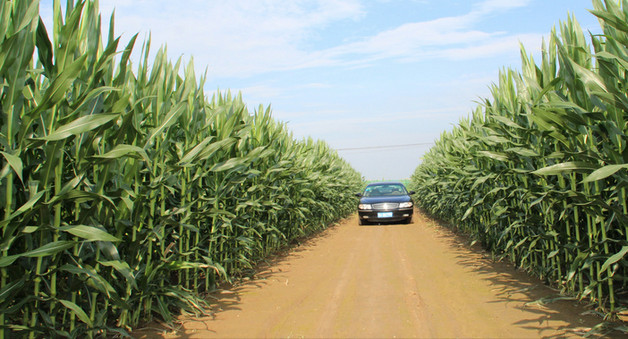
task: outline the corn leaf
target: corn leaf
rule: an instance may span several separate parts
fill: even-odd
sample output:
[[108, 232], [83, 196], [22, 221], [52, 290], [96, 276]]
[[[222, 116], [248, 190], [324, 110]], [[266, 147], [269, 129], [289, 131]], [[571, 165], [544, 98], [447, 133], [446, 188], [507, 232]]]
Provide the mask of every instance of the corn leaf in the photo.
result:
[[628, 252], [628, 246], [623, 246], [619, 252], [611, 256], [605, 261], [600, 270], [602, 272], [607, 270], [610, 266], [611, 265], [617, 262], [623, 258]]
[[61, 231], [67, 232], [73, 235], [88, 241], [100, 241], [119, 242], [122, 240], [115, 237], [106, 232], [101, 229], [92, 226], [80, 225], [74, 225], [72, 226], [65, 226], [60, 228]]
[[34, 138], [37, 140], [50, 141], [59, 141], [70, 137], [76, 135], [87, 132], [102, 126], [107, 123], [119, 117], [119, 114], [96, 114], [94, 115], [82, 116], [71, 122], [58, 128], [53, 132], [47, 136], [38, 138]]
[[582, 182], [586, 183], [604, 179], [614, 174], [622, 169], [628, 169], [628, 164], [624, 164], [622, 165], [607, 165], [595, 170], [585, 178]]
[[82, 322], [86, 323], [89, 327], [90, 327], [94, 326], [92, 322], [83, 309], [82, 310], [79, 306], [72, 302], [67, 300], [59, 300], [60, 303], [67, 308], [73, 312]]
[[531, 173], [538, 175], [556, 175], [565, 173], [576, 172], [586, 172], [595, 170], [599, 168], [597, 165], [590, 163], [578, 161], [568, 162], [552, 165], [534, 171]]

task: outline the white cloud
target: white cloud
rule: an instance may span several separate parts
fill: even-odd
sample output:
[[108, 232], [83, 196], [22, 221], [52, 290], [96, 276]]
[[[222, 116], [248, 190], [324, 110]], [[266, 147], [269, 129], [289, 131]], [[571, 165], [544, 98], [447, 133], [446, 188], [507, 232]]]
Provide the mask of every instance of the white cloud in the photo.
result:
[[361, 54], [363, 60], [375, 60], [389, 58], [405, 58], [429, 55], [433, 49], [446, 49], [450, 46], [462, 45], [467, 46], [480, 42], [484, 42], [491, 38], [494, 34], [474, 30], [466, 29], [460, 20], [453, 18], [445, 18], [432, 21], [405, 24], [391, 30], [382, 32], [365, 40], [331, 49], [326, 52], [328, 59], [349, 59]]
[[194, 56], [196, 65], [203, 68], [208, 67], [210, 78], [248, 76], [267, 72], [310, 68], [326, 66], [364, 66], [381, 59], [395, 59], [406, 62], [435, 57], [458, 58], [461, 54], [468, 58], [485, 56], [489, 53], [502, 53], [511, 49], [518, 50], [518, 37], [501, 32], [486, 32], [475, 29], [473, 25], [492, 13], [525, 6], [530, 0], [486, 0], [475, 5], [471, 12], [460, 16], [440, 18], [428, 21], [404, 23], [395, 28], [342, 45], [322, 50], [311, 50], [310, 39], [327, 26], [337, 22], [358, 21], [365, 16], [362, 0], [296, 0], [287, 2], [282, 0], [239, 1], [227, 0], [213, 1], [191, 0], [185, 2], [158, 0], [110, 0], [101, 2], [101, 10], [105, 17], [116, 7], [116, 32], [127, 38], [139, 31], [142, 38], [152, 32], [152, 46], [155, 51], [160, 45], [167, 44], [170, 51], [178, 51], [179, 55], [168, 54], [172, 58]]
[[277, 87], [270, 86], [266, 85], [255, 85], [257, 86], [252, 86], [244, 88], [238, 89], [232, 89], [232, 91], [238, 92], [242, 92], [243, 96], [249, 99], [262, 98], [266, 101], [271, 100], [283, 94], [284, 93], [284, 89]]
[[307, 83], [287, 86], [278, 86], [268, 83], [262, 83], [240, 88], [230, 88], [233, 93], [241, 92], [243, 96], [247, 98], [247, 101], [254, 103], [259, 102], [271, 102], [294, 95], [295, 91], [298, 92], [304, 90], [323, 90], [332, 88], [331, 84], [316, 82]]
[[529, 4], [531, 0], [486, 0], [474, 6], [474, 12], [480, 15], [492, 13], [497, 11], [515, 9], [513, 8], [523, 7]]
[[423, 60], [437, 57], [455, 60], [481, 58], [494, 55], [498, 53], [518, 52], [520, 42], [534, 42], [540, 45], [540, 35], [515, 35], [504, 32], [486, 32], [474, 29], [474, 25], [479, 22], [486, 16], [495, 12], [526, 6], [531, 0], [487, 0], [476, 5], [470, 13], [461, 16], [445, 17], [423, 22], [407, 23], [356, 42], [321, 51], [321, 59], [333, 63], [341, 63], [355, 65], [363, 64], [383, 59], [393, 58], [407, 62]]
[[[168, 45], [170, 50], [180, 51], [188, 57], [192, 55], [199, 62], [209, 66], [210, 74], [214, 76], [244, 76], [267, 71], [312, 67], [311, 56], [302, 49], [302, 45], [319, 29], [339, 20], [356, 20], [364, 14], [359, 0], [300, 0], [290, 1], [274, 0], [252, 1], [203, 1], [199, 0], [183, 2], [174, 1], [136, 1], [114, 0], [101, 7], [104, 12], [110, 12], [115, 6], [116, 12], [117, 31], [125, 34], [127, 38], [136, 32], [141, 32], [141, 36], [152, 31], [153, 46]], [[170, 55], [174, 58], [180, 55]]]
[[452, 60], [465, 60], [493, 56], [499, 54], [503, 54], [514, 51], [519, 51], [521, 44], [525, 45], [540, 46], [543, 36], [539, 34], [525, 34], [521, 35], [514, 35], [492, 39], [481, 44], [459, 48], [452, 48], [439, 51], [433, 54]]

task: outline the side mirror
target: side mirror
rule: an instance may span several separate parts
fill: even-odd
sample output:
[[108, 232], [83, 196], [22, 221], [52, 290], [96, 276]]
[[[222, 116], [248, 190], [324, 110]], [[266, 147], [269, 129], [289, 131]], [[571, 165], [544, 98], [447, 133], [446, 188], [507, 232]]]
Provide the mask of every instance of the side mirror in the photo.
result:
[[362, 194], [360, 193], [356, 193], [355, 196], [359, 198], [363, 197], [362, 196]]
[[410, 190], [409, 195], [412, 195], [416, 193], [415, 191], [411, 191]]

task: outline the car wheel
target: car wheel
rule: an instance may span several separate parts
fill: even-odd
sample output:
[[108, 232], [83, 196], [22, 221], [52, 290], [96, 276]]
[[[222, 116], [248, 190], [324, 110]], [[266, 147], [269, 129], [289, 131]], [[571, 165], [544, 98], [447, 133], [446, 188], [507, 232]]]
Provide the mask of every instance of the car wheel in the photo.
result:
[[405, 224], [412, 224], [412, 217], [408, 217], [405, 221]]
[[370, 223], [362, 219], [359, 219], [359, 225], [367, 225]]

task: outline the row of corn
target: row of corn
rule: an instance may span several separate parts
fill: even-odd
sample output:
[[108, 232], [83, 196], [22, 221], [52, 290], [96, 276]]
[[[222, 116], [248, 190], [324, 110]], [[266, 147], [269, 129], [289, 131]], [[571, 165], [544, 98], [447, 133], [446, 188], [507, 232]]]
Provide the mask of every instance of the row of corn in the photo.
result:
[[611, 318], [628, 307], [628, 147], [628, 1], [594, 0], [592, 14], [599, 18], [603, 34], [586, 37], [574, 17], [560, 24], [558, 32], [554, 29], [542, 48], [541, 59], [536, 62], [522, 49], [522, 64], [519, 72], [508, 69], [501, 71], [498, 83], [491, 86], [491, 98], [485, 99], [468, 119], [462, 119], [452, 131], [444, 132], [412, 176], [412, 188], [420, 193], [422, 208], [452, 225], [470, 233], [493, 253], [510, 259], [520, 267], [561, 288], [565, 293], [592, 301], [606, 318]]
[[132, 67], [131, 58], [137, 35], [125, 46], [118, 46], [112, 15], [109, 32], [102, 32], [97, 0], [69, 0], [63, 7], [59, 0], [53, 1], [53, 28], [45, 27], [39, 16], [38, 0], [0, 1], [0, 157], [1, 165], [0, 200], [3, 212], [0, 228], [0, 338], [17, 336], [36, 337], [78, 337], [121, 334], [156, 315], [169, 322], [180, 310], [201, 313], [207, 308], [202, 295], [212, 290], [218, 282], [231, 279], [265, 256], [297, 238], [322, 229], [353, 211], [355, 199], [350, 195], [361, 186], [363, 178], [322, 141], [296, 140], [283, 124], [272, 119], [269, 108], [249, 112], [240, 97], [218, 92], [209, 99], [204, 90], [205, 76], [198, 78], [192, 63], [170, 62], [163, 47], [149, 61], [150, 39], [143, 43], [138, 63]]

